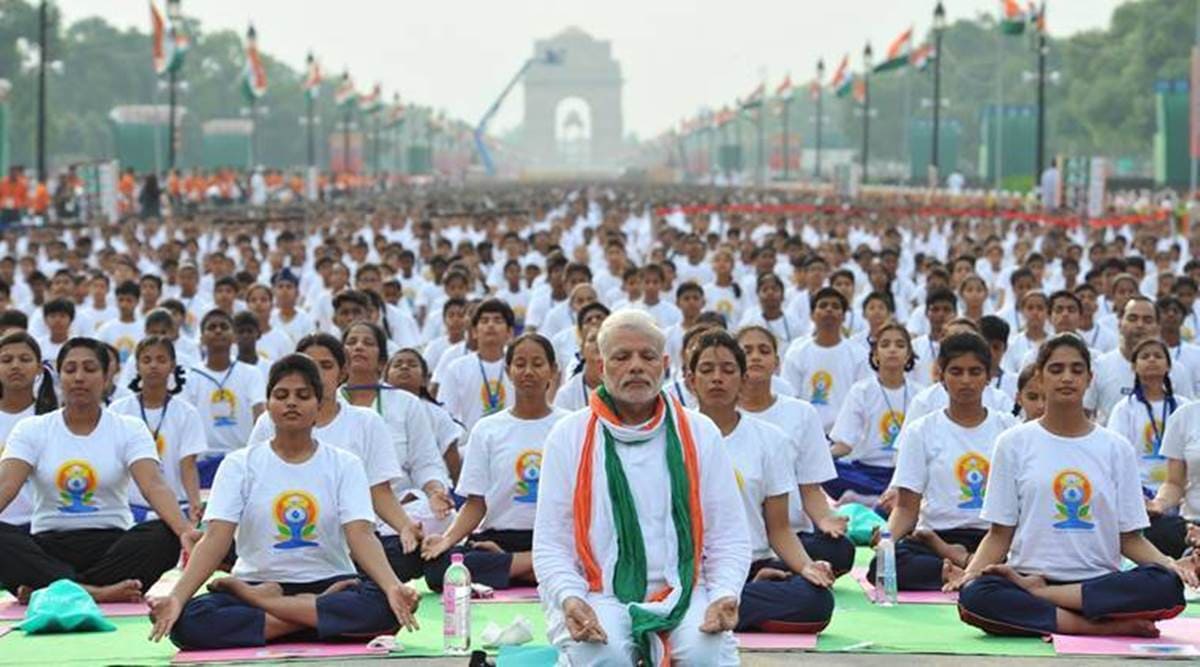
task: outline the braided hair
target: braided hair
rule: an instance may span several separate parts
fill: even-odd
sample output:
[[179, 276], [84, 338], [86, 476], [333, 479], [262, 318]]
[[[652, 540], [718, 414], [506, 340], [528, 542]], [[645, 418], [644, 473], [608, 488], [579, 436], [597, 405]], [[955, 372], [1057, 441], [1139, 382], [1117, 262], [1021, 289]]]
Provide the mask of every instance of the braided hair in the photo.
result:
[[[155, 346], [159, 346], [166, 350], [172, 361], [176, 362], [176, 354], [174, 345], [172, 340], [166, 336], [152, 335], [142, 339], [135, 348], [133, 358], [136, 369], [137, 359], [147, 350]], [[176, 395], [182, 392], [186, 379], [185, 369], [175, 362], [172, 374], [174, 381], [174, 386], [168, 388], [168, 395]], [[142, 393], [142, 379], [140, 375], [135, 373], [133, 380], [127, 385], [133, 393]]]

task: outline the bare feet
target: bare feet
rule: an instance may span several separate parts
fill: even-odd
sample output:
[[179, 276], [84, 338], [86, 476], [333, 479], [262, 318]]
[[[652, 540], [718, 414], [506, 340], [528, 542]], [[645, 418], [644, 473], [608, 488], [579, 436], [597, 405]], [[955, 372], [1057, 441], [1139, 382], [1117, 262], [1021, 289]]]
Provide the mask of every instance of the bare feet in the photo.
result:
[[939, 556], [950, 561], [959, 568], [965, 568], [971, 555], [970, 551], [962, 545], [952, 544], [945, 541], [932, 530], [915, 530], [912, 538], [925, 544]]
[[92, 597], [98, 603], [134, 603], [143, 601], [141, 583], [137, 580], [129, 579], [114, 584], [103, 586], [81, 585]]
[[255, 600], [272, 597], [278, 597], [283, 595], [282, 587], [278, 583], [268, 582], [255, 585], [250, 584], [234, 577], [223, 577], [208, 583], [208, 590], [212, 592], [220, 592], [232, 595], [245, 602], [253, 604]]
[[346, 579], [334, 583], [321, 593], [320, 596], [328, 595], [357, 586], [361, 583], [359, 579], [353, 578], [355, 579]]
[[1057, 633], [1064, 634], [1102, 636], [1128, 636], [1153, 638], [1159, 636], [1160, 632], [1153, 621], [1145, 619], [1097, 620], [1089, 620], [1074, 612], [1059, 609], [1056, 616]]
[[1156, 637], [1160, 636], [1160, 632], [1153, 620], [1139, 619], [1126, 619], [1117, 621], [1110, 621], [1105, 624], [1111, 626], [1115, 635], [1146, 637]]
[[34, 590], [31, 586], [22, 585], [17, 588], [17, 598], [18, 604], [27, 606], [29, 604], [30, 598]]
[[966, 569], [957, 565], [952, 560], [948, 559], [943, 559], [942, 574], [942, 579], [943, 583], [947, 583], [958, 580], [962, 576]]
[[1037, 575], [1022, 575], [1010, 566], [1006, 564], [995, 564], [987, 567], [983, 570], [983, 574], [1000, 576], [1008, 579], [1022, 588], [1029, 592], [1033, 592], [1039, 589], [1044, 588], [1048, 585], [1044, 577]]

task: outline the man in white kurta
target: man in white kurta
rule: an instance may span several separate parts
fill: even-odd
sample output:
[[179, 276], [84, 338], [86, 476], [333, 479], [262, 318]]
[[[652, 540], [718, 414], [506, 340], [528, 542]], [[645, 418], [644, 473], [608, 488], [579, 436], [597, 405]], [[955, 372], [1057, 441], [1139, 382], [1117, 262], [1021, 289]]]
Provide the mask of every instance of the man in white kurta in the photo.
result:
[[[735, 473], [722, 445], [720, 432], [706, 416], [683, 408], [659, 390], [665, 363], [663, 334], [648, 316], [638, 311], [623, 310], [607, 318], [599, 333], [605, 386], [593, 395], [591, 407], [566, 417], [550, 432], [544, 450], [534, 534], [534, 563], [541, 600], [547, 613], [549, 640], [560, 649], [560, 665], [633, 664], [648, 644], [648, 662], [696, 665], [727, 665], [739, 663], [733, 634], [742, 585], [748, 574], [751, 553], [745, 518], [740, 507]], [[678, 607], [674, 620], [639, 644], [634, 635], [634, 617], [647, 618], [646, 612], [666, 619]], [[620, 595], [630, 584], [620, 574], [640, 571], [644, 561], [645, 601], [621, 602]], [[618, 545], [621, 517], [635, 518], [644, 551]], [[698, 489], [682, 514], [673, 490], [693, 485]], [[610, 474], [620, 469], [629, 494], [611, 495]], [[674, 517], [682, 515], [699, 543], [688, 541], [689, 531], [680, 531]], [[680, 582], [694, 571], [689, 601]], [[582, 499], [592, 507], [587, 516], [575, 516]], [[622, 507], [614, 506], [613, 497], [630, 499]], [[619, 464], [608, 459], [607, 452], [614, 452]], [[671, 457], [672, 447], [684, 455]]]

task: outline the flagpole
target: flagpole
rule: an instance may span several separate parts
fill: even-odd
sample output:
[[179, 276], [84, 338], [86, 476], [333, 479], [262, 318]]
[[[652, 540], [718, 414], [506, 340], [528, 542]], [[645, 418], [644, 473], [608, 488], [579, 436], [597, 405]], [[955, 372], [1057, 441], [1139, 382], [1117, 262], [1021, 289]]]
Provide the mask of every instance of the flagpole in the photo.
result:
[[39, 7], [39, 51], [37, 121], [36, 136], [37, 158], [37, 174], [39, 183], [45, 183], [47, 174], [46, 163], [46, 74], [48, 41], [47, 37], [48, 11], [48, 0], [42, 0]]
[[945, 26], [945, 9], [941, 1], [939, 0], [934, 11], [934, 26], [936, 59], [934, 65], [933, 126], [931, 165], [932, 165], [930, 186], [936, 189], [940, 183], [940, 156], [939, 151], [940, 127], [941, 87], [941, 59], [942, 39]]
[[814, 175], [814, 179], [819, 181], [821, 177], [822, 135], [822, 110], [823, 92], [824, 86], [823, 82], [825, 67], [823, 59], [819, 59], [817, 65], [817, 73], [818, 81], [816, 103], [816, 129], [815, 133], [816, 137]]
[[872, 58], [872, 51], [869, 41], [864, 48], [863, 54], [864, 70], [864, 90], [863, 113], [864, 120], [863, 131], [862, 164], [862, 177], [861, 181], [864, 185], [868, 181], [869, 167], [870, 98], [870, 78]]
[[[1045, 34], [1041, 27], [1041, 15], [1034, 27], [1038, 31], [1037, 42], [1037, 58], [1038, 76], [1037, 99], [1037, 128], [1035, 185], [1040, 184], [1044, 167], [1045, 125], [1045, 69], [1047, 50]], [[1042, 11], [1044, 12], [1045, 6], [1043, 2]]]

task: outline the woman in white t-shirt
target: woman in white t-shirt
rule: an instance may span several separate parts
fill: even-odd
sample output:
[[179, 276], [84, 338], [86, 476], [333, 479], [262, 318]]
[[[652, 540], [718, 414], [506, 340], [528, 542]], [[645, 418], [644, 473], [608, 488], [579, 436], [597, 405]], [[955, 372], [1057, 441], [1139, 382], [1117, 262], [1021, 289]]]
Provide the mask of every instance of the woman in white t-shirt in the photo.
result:
[[454, 419], [441, 403], [433, 397], [428, 388], [431, 377], [429, 365], [421, 352], [414, 348], [404, 348], [393, 354], [388, 363], [384, 376], [385, 383], [403, 390], [419, 399], [430, 420], [437, 445], [447, 467], [452, 482], [457, 482], [460, 473], [462, 460], [461, 452], [465, 431], [462, 424]]
[[[1161, 450], [1166, 427], [1177, 409], [1189, 401], [1174, 394], [1169, 375], [1172, 362], [1170, 352], [1165, 343], [1158, 339], [1147, 339], [1136, 345], [1131, 355], [1131, 362], [1135, 377], [1133, 391], [1118, 402], [1109, 414], [1107, 427], [1123, 436], [1133, 445], [1138, 458], [1143, 492], [1147, 500], [1152, 499], [1167, 477], [1168, 460]], [[1151, 526], [1145, 532], [1146, 537], [1163, 553], [1174, 558], [1180, 558], [1186, 548], [1186, 521], [1177, 515], [1158, 512], [1150, 515]]]
[[[957, 577], [984, 536], [988, 525], [979, 517], [995, 443], [1001, 432], [1018, 423], [1012, 415], [987, 409], [982, 402], [983, 391], [990, 381], [991, 351], [980, 335], [959, 334], [943, 339], [936, 362], [941, 383], [945, 385], [950, 401], [949, 406], [904, 425], [896, 443], [897, 465], [889, 488], [896, 490], [895, 506], [888, 518], [888, 528], [895, 543], [898, 588], [902, 590], [940, 590], [951, 577]], [[873, 581], [877, 562], [873, 558], [868, 569], [868, 578]]]
[[[439, 451], [428, 415], [420, 400], [407, 392], [380, 382], [380, 375], [387, 360], [387, 337], [378, 325], [361, 321], [347, 327], [342, 338], [347, 357], [347, 382], [339, 392], [339, 399], [348, 404], [373, 409], [384, 419], [391, 431], [398, 461], [404, 474], [392, 482], [392, 487], [411, 517], [428, 528], [440, 525], [449, 519], [454, 506], [448, 492], [449, 477], [444, 460]], [[384, 524], [380, 529], [384, 536], [392, 534], [390, 527]]]
[[[59, 579], [69, 579], [83, 586], [98, 602], [134, 602], [178, 561], [181, 542], [189, 548], [199, 536], [180, 512], [173, 494], [162, 478], [151, 437], [142, 424], [104, 408], [101, 401], [109, 360], [102, 342], [88, 338], [71, 338], [60, 350], [57, 367], [64, 396], [63, 409], [23, 419], [9, 433], [0, 463], [0, 513], [5, 509], [27, 481], [31, 483], [33, 507], [30, 534], [17, 531], [0, 531], [0, 581], [24, 603], [35, 589], [42, 588]], [[130, 481], [134, 481], [161, 519], [134, 526], [128, 503]]]
[[[175, 398], [182, 391], [185, 383], [183, 369], [177, 365], [173, 343], [167, 337], [149, 336], [139, 341], [129, 362], [136, 366], [136, 375], [129, 388], [136, 393], [115, 402], [111, 407], [114, 412], [137, 419], [144, 424], [154, 441], [163, 477], [193, 525], [200, 520], [202, 512], [199, 480], [196, 459], [206, 448], [203, 423], [194, 407], [185, 400]], [[136, 523], [156, 518], [140, 491], [132, 487], [129, 502]], [[174, 388], [167, 387], [173, 378]]]
[[[5, 441], [15, 425], [24, 418], [53, 411], [59, 407], [51, 371], [41, 365], [41, 350], [35, 338], [22, 330], [5, 335], [0, 341], [0, 455], [3, 454]], [[28, 533], [33, 513], [32, 486], [25, 483], [18, 494], [0, 514], [0, 532], [13, 529]]]
[[789, 491], [789, 521], [804, 547], [814, 560], [829, 562], [837, 577], [851, 570], [856, 548], [846, 536], [847, 518], [834, 513], [820, 484], [837, 477], [827, 438], [821, 426], [820, 417], [813, 406], [807, 402], [777, 392], [773, 387], [779, 362], [777, 340], [771, 331], [762, 326], [754, 325], [741, 328], [736, 337], [747, 359], [747, 370], [739, 396], [739, 407], [743, 412], [776, 426], [788, 435], [794, 450], [794, 475], [797, 486]]
[[[302, 337], [296, 344], [296, 352], [307, 355], [317, 364], [322, 379], [322, 397], [313, 433], [317, 439], [353, 453], [363, 461], [367, 477], [377, 526], [381, 530], [386, 527], [388, 535], [380, 539], [393, 570], [402, 582], [421, 576], [423, 566], [419, 554], [420, 529], [401, 506], [390, 484], [403, 476], [388, 426], [373, 410], [345, 404], [337, 399], [337, 391], [345, 379], [346, 353], [340, 342], [330, 334], [316, 333]], [[257, 420], [250, 437], [250, 446], [269, 442], [275, 433], [274, 422], [265, 414]]]
[[1170, 542], [1181, 542], [1192, 548], [1200, 547], [1200, 473], [1200, 402], [1193, 402], [1181, 407], [1168, 421], [1162, 443], [1161, 454], [1167, 458], [1167, 473], [1154, 498], [1147, 503], [1147, 511], [1153, 523], [1154, 517], [1168, 514], [1178, 509], [1185, 522], [1174, 527], [1174, 532], [1166, 534]]
[[907, 376], [916, 362], [909, 333], [902, 325], [894, 322], [882, 326], [872, 344], [869, 361], [876, 374], [856, 382], [848, 391], [829, 435], [838, 477], [822, 485], [832, 498], [839, 499], [847, 492], [853, 492], [859, 499], [871, 501], [885, 492], [894, 472], [896, 457], [896, 440], [904, 423], [909, 404], [921, 387]]
[[[179, 648], [201, 650], [258, 646], [277, 641], [332, 641], [394, 633], [402, 626], [413, 628], [418, 593], [397, 579], [374, 532], [375, 515], [363, 463], [356, 455], [313, 437], [324, 388], [317, 365], [306, 355], [292, 354], [273, 364], [267, 384], [268, 408], [276, 433], [268, 442], [230, 453], [218, 471], [206, 511], [206, 531], [170, 595], [151, 600], [152, 638], [156, 641], [168, 635]], [[231, 575], [208, 584], [209, 594], [192, 597], [221, 563], [236, 538], [237, 562]], [[359, 580], [355, 564], [370, 578]]]
[[[455, 491], [466, 499], [454, 522], [444, 534], [427, 534], [421, 553], [428, 562], [425, 571], [427, 585], [440, 592], [451, 550], [462, 552], [473, 581], [502, 590], [518, 583], [536, 584], [532, 563], [532, 539], [543, 443], [554, 424], [568, 413], [548, 405], [547, 394], [558, 373], [552, 343], [541, 334], [529, 333], [516, 338], [506, 351], [506, 368], [515, 388], [515, 401], [511, 407], [477, 422], [468, 439], [461, 477]], [[464, 547], [458, 545], [468, 539]]]
[[749, 576], [742, 590], [736, 630], [814, 634], [824, 629], [831, 619], [834, 603], [830, 588], [836, 578], [828, 562], [812, 560], [790, 525], [788, 513], [788, 497], [797, 485], [792, 473], [793, 445], [780, 429], [738, 410], [739, 393], [747, 368], [746, 356], [736, 340], [724, 330], [711, 329], [700, 335], [688, 362], [689, 380], [697, 394], [701, 412], [710, 418], [720, 430], [733, 466], [749, 529], [752, 560]]
[[[1072, 634], [1158, 636], [1154, 621], [1174, 617], [1184, 609], [1183, 582], [1198, 584], [1194, 565], [1179, 563], [1160, 553], [1141, 533], [1149, 524], [1143, 499], [1135, 451], [1123, 437], [1090, 421], [1083, 408], [1083, 394], [1092, 380], [1091, 359], [1086, 344], [1074, 334], [1059, 334], [1044, 342], [1037, 357], [1038, 372], [1048, 396], [1046, 413], [1040, 420], [1013, 427], [997, 439], [981, 515], [991, 526], [962, 576], [948, 583], [946, 590], [960, 589], [959, 610], [962, 620], [992, 634], [1025, 635]], [[1133, 570], [1121, 571], [1123, 556], [1138, 565]]]

